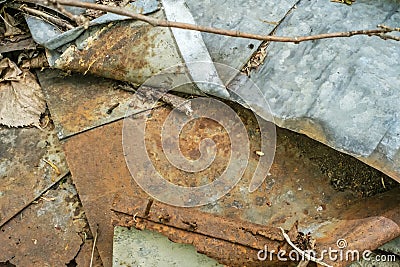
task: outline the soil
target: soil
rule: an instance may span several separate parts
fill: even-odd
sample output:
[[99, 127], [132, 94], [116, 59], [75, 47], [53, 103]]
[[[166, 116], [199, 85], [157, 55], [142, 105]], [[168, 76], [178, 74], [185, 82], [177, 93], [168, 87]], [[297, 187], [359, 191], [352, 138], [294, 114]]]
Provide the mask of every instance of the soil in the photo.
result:
[[400, 187], [400, 184], [386, 175], [355, 158], [349, 155], [337, 151], [302, 134], [300, 134], [281, 128], [277, 128], [278, 138], [290, 138], [296, 141], [295, 143], [301, 152], [300, 156], [308, 158], [311, 163], [319, 167], [320, 172], [328, 177], [332, 186], [339, 191], [351, 190], [352, 191], [361, 197], [367, 197], [375, 195], [379, 193], [385, 192], [396, 187]]

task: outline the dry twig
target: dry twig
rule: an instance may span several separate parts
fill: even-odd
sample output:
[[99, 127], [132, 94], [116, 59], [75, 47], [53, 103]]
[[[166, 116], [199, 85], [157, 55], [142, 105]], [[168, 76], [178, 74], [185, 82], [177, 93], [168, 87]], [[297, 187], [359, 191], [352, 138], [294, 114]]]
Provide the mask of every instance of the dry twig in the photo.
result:
[[362, 30], [358, 30], [346, 32], [342, 32], [326, 33], [308, 36], [291, 37], [283, 36], [262, 35], [224, 29], [179, 22], [175, 22], [159, 19], [144, 15], [135, 13], [123, 8], [97, 4], [75, 0], [29, 0], [29, 2], [34, 2], [47, 5], [51, 3], [62, 10], [62, 5], [79, 7], [104, 11], [113, 13], [125, 16], [151, 24], [153, 26], [178, 28], [222, 35], [234, 37], [254, 39], [258, 40], [276, 42], [288, 42], [297, 43], [314, 40], [333, 38], [349, 37], [358, 35], [377, 36], [381, 38], [397, 40], [397, 37], [393, 38], [389, 38], [388, 36], [381, 36], [387, 33], [396, 31], [400, 33], [400, 28], [394, 28], [386, 26], [378, 26], [378, 29]]
[[32, 8], [25, 6], [21, 6], [20, 9], [32, 15], [40, 17], [47, 21], [63, 28], [65, 28], [69, 30], [74, 28], [74, 26], [73, 26], [67, 22], [61, 19], [50, 15], [42, 11]]

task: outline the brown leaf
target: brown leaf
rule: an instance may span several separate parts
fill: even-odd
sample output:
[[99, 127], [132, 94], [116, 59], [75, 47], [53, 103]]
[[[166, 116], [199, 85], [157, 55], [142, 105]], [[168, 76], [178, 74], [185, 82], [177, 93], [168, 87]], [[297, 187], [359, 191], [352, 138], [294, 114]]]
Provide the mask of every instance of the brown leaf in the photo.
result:
[[21, 68], [27, 68], [25, 69], [36, 68], [41, 68], [50, 66], [48, 64], [48, 62], [46, 56], [43, 52], [36, 57], [24, 60], [22, 62]]
[[5, 58], [0, 61], [0, 124], [1, 124], [11, 127], [16, 127], [32, 125], [38, 126], [41, 114], [45, 111], [46, 105], [40, 86], [37, 82], [34, 75], [27, 70], [20, 70], [16, 65], [16, 64], [7, 58]]
[[4, 12], [4, 19], [5, 23], [6, 31], [4, 34], [5, 37], [8, 37], [23, 34], [23, 30], [22, 32], [18, 27], [16, 27], [18, 24], [12, 16], [7, 13]]
[[0, 61], [0, 82], [7, 81], [16, 81], [20, 80], [20, 76], [22, 73], [22, 71], [18, 68], [16, 64], [7, 58], [5, 58]]

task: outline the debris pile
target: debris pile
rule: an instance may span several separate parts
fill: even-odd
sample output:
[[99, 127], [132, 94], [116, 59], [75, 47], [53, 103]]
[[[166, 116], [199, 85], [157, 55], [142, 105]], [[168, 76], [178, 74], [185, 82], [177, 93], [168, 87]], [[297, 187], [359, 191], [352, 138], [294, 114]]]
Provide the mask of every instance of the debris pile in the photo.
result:
[[[339, 250], [344, 255], [374, 251], [375, 258], [384, 255], [398, 261], [400, 256], [397, 243], [400, 235], [400, 140], [398, 59], [400, 55], [399, 34], [400, 4], [392, 1], [252, 1], [155, 1], [54, 1], [18, 0], [0, 2], [0, 244], [0, 266], [138, 266], [186, 264], [197, 266], [346, 266], [353, 261], [366, 262], [365, 258], [342, 258], [320, 257], [329, 249]], [[211, 191], [204, 194], [211, 200], [204, 205], [195, 205], [198, 195], [192, 194], [190, 199], [182, 199], [182, 205], [171, 205], [149, 193], [149, 189], [168, 195], [170, 187], [182, 188], [201, 187], [209, 184], [228, 192], [222, 196]], [[240, 176], [232, 189], [218, 179], [230, 165], [234, 164]], [[199, 108], [194, 100], [203, 98], [219, 101], [221, 108]], [[144, 121], [143, 140], [125, 133], [127, 127], [138, 127]], [[230, 109], [244, 128], [236, 130], [237, 123], [230, 119], [222, 107]], [[198, 109], [229, 118], [219, 121], [210, 116], [199, 116]], [[164, 180], [158, 185], [148, 171], [154, 169]], [[209, 154], [213, 161], [203, 168], [194, 169]], [[187, 123], [166, 132], [168, 121]], [[150, 182], [149, 188], [137, 182], [138, 176]], [[234, 144], [236, 135], [245, 136], [247, 141]], [[343, 37], [357, 35], [357, 37], [319, 40], [324, 36]], [[147, 153], [139, 153], [139, 142], [144, 144]], [[134, 169], [129, 164], [133, 161], [140, 162]], [[148, 159], [152, 164], [140, 163], [142, 158]], [[246, 157], [246, 164], [241, 169], [242, 157]], [[166, 21], [174, 27], [159, 24]], [[366, 31], [348, 32], [360, 28]], [[234, 38], [243, 35], [254, 38]]]

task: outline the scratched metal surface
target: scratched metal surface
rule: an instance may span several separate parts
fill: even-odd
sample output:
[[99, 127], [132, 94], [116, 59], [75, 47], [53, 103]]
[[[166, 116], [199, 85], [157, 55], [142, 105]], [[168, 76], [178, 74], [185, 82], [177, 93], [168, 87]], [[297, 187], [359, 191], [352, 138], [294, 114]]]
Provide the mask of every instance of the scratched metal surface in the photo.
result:
[[[347, 237], [352, 244], [351, 248], [374, 249], [397, 236], [400, 235], [399, 200], [400, 195], [397, 189], [369, 198], [362, 198], [359, 194], [350, 191], [338, 192], [331, 186], [328, 174], [324, 174], [311, 155], [304, 151], [300, 145], [304, 141], [304, 137], [278, 128], [277, 150], [274, 163], [267, 178], [258, 190], [250, 194], [247, 189], [249, 180], [259, 158], [254, 154], [251, 158], [243, 178], [228, 195], [216, 202], [195, 210], [222, 216], [227, 219], [289, 229], [298, 221], [298, 230], [304, 232], [311, 232], [321, 246], [316, 248], [322, 249], [328, 246], [336, 247], [336, 239]], [[106, 267], [111, 265], [113, 227], [110, 223], [112, 215], [113, 202], [118, 195], [145, 199], [149, 198], [132, 179], [125, 164], [121, 140], [122, 122], [118, 121], [80, 134], [67, 139], [65, 145], [66, 154], [72, 174], [92, 229], [98, 224], [101, 234], [97, 247]], [[173, 169], [162, 155], [159, 139], [159, 124], [169, 113], [169, 108], [161, 107], [153, 111], [152, 116], [145, 115], [149, 118], [147, 132], [148, 142], [152, 150], [153, 163], [160, 172], [176, 184], [187, 184], [190, 176], [192, 183], [201, 184], [205, 182], [203, 178], [188, 174], [183, 177], [181, 172]], [[219, 141], [223, 143], [227, 141], [222, 136], [219, 128], [211, 122], [204, 121], [186, 128], [182, 134], [187, 137], [187, 142], [196, 140], [195, 136], [207, 137], [219, 136]], [[258, 142], [255, 122], [248, 111], [241, 109], [239, 113], [247, 127], [252, 149], [257, 149]], [[227, 151], [222, 151], [210, 167], [210, 174], [216, 174], [226, 163], [224, 154]], [[188, 142], [183, 148], [183, 154], [189, 157], [196, 157], [193, 148], [197, 146], [195, 141], [192, 147]], [[183, 238], [179, 233], [171, 232], [177, 242]], [[161, 222], [157, 227], [167, 233]], [[206, 251], [213, 251], [213, 247], [208, 246]], [[366, 229], [373, 229], [366, 235]], [[314, 142], [316, 146], [323, 146]], [[344, 266], [345, 262], [338, 265]], [[333, 153], [332, 158], [337, 157]]]
[[[66, 162], [64, 153], [51, 123], [45, 129], [41, 130], [37, 128], [14, 128], [0, 127], [0, 226], [2, 225], [43, 193], [57, 181], [63, 177], [68, 171], [68, 167]], [[47, 160], [57, 166], [60, 173], [58, 175], [55, 169], [43, 160]]]

